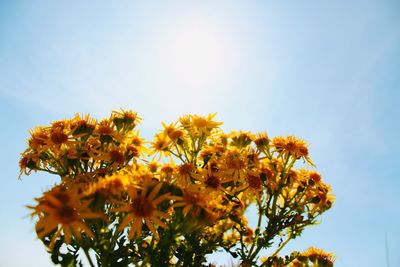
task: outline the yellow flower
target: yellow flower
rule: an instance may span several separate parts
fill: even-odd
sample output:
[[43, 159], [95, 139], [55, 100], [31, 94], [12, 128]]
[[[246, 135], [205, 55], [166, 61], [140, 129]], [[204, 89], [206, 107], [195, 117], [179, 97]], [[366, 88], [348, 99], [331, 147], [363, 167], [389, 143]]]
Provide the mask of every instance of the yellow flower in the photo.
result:
[[36, 171], [39, 168], [40, 164], [40, 160], [38, 155], [35, 153], [21, 153], [22, 156], [19, 162], [20, 172], [20, 176], [24, 173], [25, 175], [29, 175], [33, 169], [34, 170]]
[[263, 183], [261, 179], [259, 174], [255, 172], [253, 173], [254, 172], [247, 174], [247, 181], [249, 188], [250, 189], [254, 192], [258, 194], [263, 188]]
[[335, 262], [335, 257], [332, 253], [328, 253], [320, 249], [313, 247], [311, 247], [302, 253], [301, 254], [302, 256], [307, 257], [310, 261], [314, 263], [321, 264], [321, 266], [333, 266], [334, 260]]
[[209, 160], [211, 157], [216, 156], [221, 156], [226, 150], [226, 146], [225, 146], [222, 144], [215, 143], [209, 146], [204, 146], [202, 150], [201, 151], [200, 158], [204, 160]]
[[264, 256], [263, 255], [260, 259], [261, 263], [263, 263], [267, 261], [268, 259], [268, 257]]
[[111, 120], [114, 124], [116, 126], [117, 130], [125, 132], [132, 130], [139, 123], [141, 119], [137, 114], [137, 113], [130, 110], [128, 111], [121, 109], [121, 111], [113, 111], [111, 116]]
[[128, 163], [130, 159], [125, 156], [127, 152], [123, 146], [110, 145], [107, 148], [101, 148], [106, 150], [102, 151], [97, 151], [93, 150], [91, 154], [92, 154], [92, 158], [97, 161], [106, 161], [103, 163], [105, 163], [109, 164], [107, 168], [111, 170], [116, 170], [128, 164]]
[[107, 119], [103, 119], [98, 125], [97, 130], [96, 128], [96, 133], [100, 135], [101, 136], [109, 136], [113, 134], [115, 130], [111, 123], [111, 121]]
[[45, 193], [42, 198], [37, 199], [39, 203], [36, 207], [28, 207], [34, 210], [32, 216], [38, 215], [39, 219], [36, 225], [36, 230], [39, 238], [41, 239], [53, 232], [56, 231], [53, 235], [50, 242], [49, 248], [52, 249], [57, 238], [63, 234], [65, 243], [70, 244], [72, 236], [79, 240], [81, 239], [81, 233], [85, 233], [89, 237], [94, 238], [92, 231], [86, 226], [85, 219], [105, 218], [103, 214], [92, 212], [88, 206], [91, 201], [82, 201], [76, 192], [57, 186], [50, 191]]
[[196, 167], [191, 163], [185, 163], [177, 167], [178, 171], [176, 174], [176, 180], [178, 184], [184, 187], [188, 185], [192, 184], [191, 176], [195, 173], [196, 169]]
[[309, 175], [310, 179], [315, 183], [319, 183], [321, 180], [321, 175], [318, 173], [314, 171], [315, 172], [311, 172]]
[[50, 137], [51, 140], [54, 145], [60, 145], [66, 143], [68, 140], [68, 135], [60, 129], [56, 129], [51, 132]]
[[176, 143], [181, 144], [185, 134], [183, 131], [178, 129], [179, 130], [176, 130], [169, 134], [169, 138], [170, 138], [172, 142]]
[[28, 141], [29, 147], [35, 151], [37, 151], [39, 153], [48, 149], [50, 146], [48, 145], [49, 141], [50, 138], [48, 133], [47, 132], [43, 127], [40, 127], [33, 130], [31, 130], [31, 136]]
[[275, 137], [271, 140], [275, 148], [275, 150], [279, 155], [280, 156], [286, 157], [290, 155], [294, 157], [296, 159], [302, 158], [311, 164], [313, 164], [311, 160], [308, 156], [308, 150], [307, 145], [305, 141], [300, 139], [293, 136], [289, 136], [285, 137]]
[[225, 243], [232, 246], [240, 241], [241, 237], [239, 233], [235, 231], [224, 232], [223, 239], [224, 243]]
[[200, 135], [204, 134], [208, 135], [211, 131], [212, 130], [219, 127], [223, 123], [214, 121], [213, 119], [216, 115], [216, 113], [212, 114], [210, 114], [206, 117], [196, 115], [192, 115], [191, 118], [192, 123], [195, 128], [196, 132]]
[[160, 181], [167, 182], [167, 183], [171, 183], [172, 182], [172, 178], [175, 172], [175, 166], [173, 162], [172, 161], [169, 163], [163, 164], [160, 169], [160, 173], [159, 171], [160, 177]]
[[217, 128], [223, 123], [214, 121], [213, 118], [215, 117], [216, 113], [212, 114], [210, 114], [206, 117], [197, 115], [186, 115], [179, 117], [179, 121], [185, 130], [189, 131], [189, 135], [193, 136], [197, 136], [208, 135], [210, 134], [212, 130]]
[[152, 173], [158, 172], [157, 171], [159, 167], [158, 163], [154, 161], [152, 161], [147, 164], [148, 170]]
[[243, 180], [246, 175], [247, 171], [247, 162], [242, 153], [235, 149], [234, 150], [228, 151], [224, 157], [225, 158], [221, 161], [225, 163], [221, 167], [225, 175], [232, 177], [234, 184], [238, 183], [239, 181]]
[[176, 123], [172, 123], [168, 125], [163, 122], [162, 121], [162, 125], [164, 129], [163, 131], [165, 135], [169, 136], [172, 133], [177, 130], [176, 125]]
[[140, 132], [131, 132], [127, 134], [126, 133], [124, 143], [120, 145], [126, 147], [127, 153], [127, 157], [132, 158], [139, 158], [139, 157], [149, 153], [149, 150], [144, 146], [145, 142], [143, 138], [140, 138], [139, 133]]
[[183, 191], [183, 195], [180, 197], [176, 196], [172, 198], [177, 201], [173, 205], [173, 207], [183, 207], [182, 211], [185, 216], [190, 213], [194, 217], [198, 217], [203, 210], [209, 213], [213, 212], [207, 207], [209, 203], [210, 205], [212, 200], [210, 195], [204, 191], [202, 191], [200, 187], [193, 185], [191, 186], [187, 186]]
[[200, 183], [199, 185], [206, 188], [207, 190], [216, 192], [225, 191], [225, 189], [224, 184], [228, 183], [232, 181], [232, 178], [224, 176], [223, 177], [223, 173], [214, 170], [212, 164], [209, 163], [206, 169], [202, 169], [197, 173], [193, 174], [193, 178], [199, 181]]
[[262, 151], [266, 148], [268, 147], [270, 139], [269, 141], [269, 139], [267, 133], [260, 133], [256, 134], [253, 140], [259, 150], [260, 149]]
[[163, 134], [169, 137], [173, 143], [177, 143], [179, 140], [183, 140], [185, 134], [182, 130], [177, 128], [176, 124], [178, 123], [176, 121], [175, 123], [167, 125], [164, 123], [162, 123], [163, 127], [164, 127]]
[[319, 199], [318, 206], [323, 210], [328, 209], [332, 206], [334, 201], [335, 201], [335, 197], [331, 192], [330, 194], [331, 189], [332, 188], [328, 185], [321, 182], [320, 183], [317, 188], [318, 188], [317, 197]]
[[246, 202], [247, 204], [247, 201], [253, 201], [256, 197], [256, 199], [260, 199], [260, 195], [262, 195], [265, 187], [259, 171], [257, 170], [250, 170], [246, 175], [246, 180], [245, 178], [243, 184], [240, 185], [235, 187], [234, 190], [235, 195], [240, 193], [243, 192], [242, 196], [242, 200]]
[[230, 144], [232, 146], [242, 149], [250, 145], [251, 141], [252, 143], [253, 136], [250, 132], [246, 132], [241, 131], [237, 132], [232, 132], [231, 131], [230, 136], [232, 140]]
[[95, 119], [91, 118], [88, 114], [83, 117], [77, 113], [73, 119], [71, 121], [71, 126], [70, 124], [71, 130], [71, 134], [74, 136], [84, 135], [88, 135], [92, 133], [94, 130], [96, 126], [97, 122]]
[[168, 219], [170, 217], [168, 214], [157, 209], [157, 206], [162, 202], [170, 200], [170, 193], [166, 193], [162, 195], [157, 196], [161, 189], [163, 184], [162, 183], [158, 183], [154, 186], [149, 194], [147, 194], [151, 185], [149, 182], [144, 183], [139, 193], [137, 188], [132, 186], [128, 187], [127, 192], [131, 200], [129, 203], [125, 203], [122, 207], [113, 209], [113, 211], [120, 212], [125, 212], [127, 213], [118, 227], [118, 231], [122, 231], [125, 227], [131, 224], [130, 230], [128, 236], [129, 239], [135, 238], [141, 237], [143, 224], [144, 222], [157, 239], [159, 236], [154, 226], [166, 228], [169, 227], [160, 218]]
[[133, 184], [132, 183], [128, 176], [123, 174], [118, 173], [110, 176], [107, 176], [103, 178], [100, 177], [98, 181], [90, 185], [88, 190], [85, 191], [85, 195], [91, 195], [95, 193], [100, 193], [101, 195], [119, 198], [125, 191], [126, 186]]
[[124, 151], [123, 151], [120, 149], [112, 149], [108, 152], [109, 160], [118, 164], [119, 165], [123, 165], [121, 164], [125, 163], [126, 157], [125, 159]]
[[76, 140], [74, 136], [72, 136], [73, 132], [71, 129], [71, 121], [69, 120], [61, 120], [63, 121], [58, 121], [51, 123], [53, 124], [49, 127], [45, 127], [45, 131], [47, 131], [49, 136], [49, 140], [47, 142], [49, 146], [53, 151], [53, 153], [57, 153], [58, 149], [63, 145], [76, 145], [80, 141]]
[[304, 263], [303, 263], [297, 259], [296, 259], [292, 261], [289, 266], [292, 267], [306, 267], [308, 266]]
[[169, 147], [170, 141], [168, 137], [166, 135], [162, 134], [157, 134], [155, 137], [154, 143], [153, 141], [151, 144], [152, 152], [149, 154], [153, 154], [156, 156], [158, 153], [158, 161], [164, 154], [164, 156], [168, 156], [170, 155], [169, 151]]

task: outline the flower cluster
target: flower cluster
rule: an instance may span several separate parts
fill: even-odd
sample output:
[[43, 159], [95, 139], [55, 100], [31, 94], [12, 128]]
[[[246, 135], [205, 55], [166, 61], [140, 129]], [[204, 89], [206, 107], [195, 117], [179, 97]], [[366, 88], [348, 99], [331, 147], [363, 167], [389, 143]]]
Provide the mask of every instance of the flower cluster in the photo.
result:
[[[37, 235], [48, 248], [54, 262], [65, 266], [78, 265], [80, 249], [87, 255], [90, 265], [95, 266], [88, 251], [93, 251], [98, 266], [206, 266], [207, 256], [221, 248], [240, 260], [240, 266], [308, 266], [307, 260], [315, 262], [333, 263], [333, 257], [316, 249], [283, 260], [277, 255], [287, 243], [301, 234], [305, 227], [316, 223], [318, 217], [332, 206], [334, 199], [329, 186], [323, 182], [320, 174], [315, 171], [305, 142], [293, 136], [269, 138], [266, 133], [235, 132], [225, 133], [218, 127], [223, 124], [214, 120], [215, 113], [207, 116], [187, 115], [170, 124], [163, 124], [163, 129], [156, 134], [152, 142], [146, 142], [140, 137], [136, 128], [141, 119], [134, 112], [122, 110], [99, 122], [88, 116], [77, 116], [73, 119], [54, 122], [49, 127], [39, 127], [32, 131], [25, 151], [20, 161], [21, 173], [29, 174], [33, 171], [45, 171], [60, 176], [59, 183], [37, 200], [37, 205], [30, 207], [33, 217], [37, 218], [36, 227]], [[251, 226], [244, 212], [251, 206], [257, 207], [258, 219], [255, 226]], [[269, 250], [273, 250], [269, 255], [259, 258]]]
[[28, 141], [29, 146], [25, 151], [19, 163], [21, 172], [28, 175], [31, 171], [44, 171], [64, 177], [75, 177], [80, 175], [86, 177], [91, 177], [108, 174], [115, 172], [132, 162], [144, 152], [143, 141], [134, 129], [141, 119], [133, 112], [122, 111], [120, 112], [113, 112], [110, 117], [98, 122], [89, 116], [82, 117], [78, 114], [72, 119], [53, 122], [49, 127], [39, 127], [31, 131], [31, 136]]

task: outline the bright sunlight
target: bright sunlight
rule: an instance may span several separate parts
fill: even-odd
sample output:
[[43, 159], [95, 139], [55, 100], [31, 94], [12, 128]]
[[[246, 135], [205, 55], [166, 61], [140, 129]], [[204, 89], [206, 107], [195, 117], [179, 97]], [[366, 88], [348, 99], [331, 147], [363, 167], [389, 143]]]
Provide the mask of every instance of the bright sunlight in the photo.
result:
[[170, 76], [169, 78], [181, 86], [184, 86], [189, 89], [198, 89], [213, 85], [217, 85], [235, 69], [238, 64], [238, 59], [235, 54], [235, 47], [237, 44], [231, 36], [231, 31], [217, 21], [207, 18], [194, 16], [189, 18], [185, 17], [181, 17], [161, 30], [158, 41], [158, 45], [157, 49], [159, 64], [163, 72]]

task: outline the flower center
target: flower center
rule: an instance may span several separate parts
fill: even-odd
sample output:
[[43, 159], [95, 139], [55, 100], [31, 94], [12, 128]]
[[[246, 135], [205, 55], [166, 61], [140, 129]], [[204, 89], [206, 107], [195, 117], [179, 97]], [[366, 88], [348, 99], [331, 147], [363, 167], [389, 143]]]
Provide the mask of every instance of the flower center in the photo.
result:
[[69, 206], [65, 205], [62, 206], [62, 207], [58, 209], [57, 214], [57, 216], [59, 220], [62, 224], [68, 224], [76, 220], [78, 215], [75, 209]]
[[111, 160], [116, 162], [120, 164], [124, 163], [125, 159], [125, 157], [123, 153], [117, 150], [113, 150], [111, 151], [110, 152], [110, 156]]
[[169, 136], [172, 140], [182, 139], [184, 135], [184, 133], [180, 130], [175, 130], [177, 131], [173, 131]]
[[116, 188], [116, 189], [124, 187], [123, 186], [123, 182], [119, 179], [115, 179], [111, 181], [110, 182], [109, 184], [111, 188]]
[[193, 164], [189, 163], [186, 163], [182, 164], [179, 168], [179, 173], [182, 175], [188, 175], [192, 173], [192, 170], [193, 172], [195, 168]]
[[321, 181], [321, 177], [318, 173], [314, 172], [310, 174], [310, 178], [316, 183], [319, 183]]
[[104, 124], [100, 124], [98, 129], [98, 133], [101, 135], [111, 135], [113, 133], [113, 129], [108, 125]]
[[215, 189], [219, 187], [220, 183], [220, 179], [217, 177], [213, 176], [209, 176], [206, 181], [206, 185], [210, 187]]
[[262, 185], [262, 181], [261, 181], [260, 177], [254, 175], [250, 175], [248, 178], [248, 182], [250, 187], [257, 190], [260, 190]]
[[157, 150], [162, 151], [167, 150], [168, 143], [164, 140], [159, 140], [154, 144], [154, 148]]
[[173, 173], [174, 170], [173, 167], [169, 166], [163, 166], [161, 169], [162, 172], [169, 174]]
[[144, 218], [146, 217], [150, 217], [150, 216], [153, 212], [155, 208], [154, 208], [153, 204], [144, 197], [138, 197], [134, 199], [132, 205], [131, 204], [132, 209], [132, 213], [133, 212], [135, 216]]
[[53, 131], [51, 135], [51, 141], [55, 144], [59, 145], [60, 144], [66, 143], [68, 139], [68, 136], [64, 133], [60, 131]]

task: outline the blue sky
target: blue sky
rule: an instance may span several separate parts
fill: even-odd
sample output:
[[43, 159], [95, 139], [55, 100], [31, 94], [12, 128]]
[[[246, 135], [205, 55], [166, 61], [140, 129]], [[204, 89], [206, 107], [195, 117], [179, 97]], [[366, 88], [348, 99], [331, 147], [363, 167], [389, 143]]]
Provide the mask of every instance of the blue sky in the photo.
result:
[[[92, 114], [99, 119], [121, 107], [136, 110], [144, 119], [140, 128], [143, 136], [150, 138], [161, 126], [160, 121], [171, 121], [186, 113], [204, 114], [218, 112], [217, 118], [225, 123], [223, 127], [226, 131], [237, 129], [268, 132], [269, 136], [296, 135], [309, 141], [311, 155], [325, 180], [332, 185], [337, 201], [334, 207], [322, 216], [322, 224], [308, 229], [285, 250], [301, 250], [313, 245], [337, 253], [337, 266], [400, 266], [400, 235], [399, 158], [400, 44], [400, 4], [396, 1], [382, 0], [368, 1], [199, 1], [155, 1], [149, 2], [117, 1], [0, 1], [0, 116], [3, 127], [0, 132], [2, 172], [0, 227], [0, 266], [51, 266], [49, 258], [41, 244], [35, 237], [33, 223], [26, 217], [28, 210], [24, 207], [56, 181], [55, 177], [39, 174], [17, 180], [19, 152], [24, 150], [29, 129], [37, 125], [45, 125], [54, 120], [73, 116], [76, 112]], [[385, 236], [389, 252], [385, 251]]]

